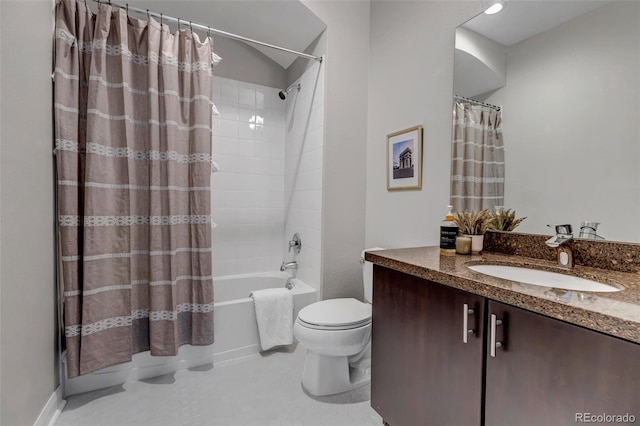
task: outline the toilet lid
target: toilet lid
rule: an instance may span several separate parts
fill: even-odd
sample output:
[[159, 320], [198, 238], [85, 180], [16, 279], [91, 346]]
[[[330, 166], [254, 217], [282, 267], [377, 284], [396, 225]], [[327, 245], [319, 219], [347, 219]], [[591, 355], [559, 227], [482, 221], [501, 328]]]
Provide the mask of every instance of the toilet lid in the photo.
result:
[[331, 299], [318, 302], [307, 306], [300, 310], [298, 317], [300, 321], [314, 328], [318, 327], [335, 329], [346, 328], [353, 328], [370, 323], [372, 312], [370, 304], [361, 302], [352, 298], [342, 298], [340, 299]]

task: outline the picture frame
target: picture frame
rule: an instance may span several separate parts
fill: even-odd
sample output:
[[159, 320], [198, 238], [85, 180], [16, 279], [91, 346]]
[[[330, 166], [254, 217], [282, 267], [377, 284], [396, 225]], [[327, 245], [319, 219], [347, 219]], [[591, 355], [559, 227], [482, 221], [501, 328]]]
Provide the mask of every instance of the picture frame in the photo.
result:
[[423, 131], [422, 126], [419, 125], [393, 133], [387, 135], [387, 190], [394, 190], [421, 189], [422, 185], [422, 137]]

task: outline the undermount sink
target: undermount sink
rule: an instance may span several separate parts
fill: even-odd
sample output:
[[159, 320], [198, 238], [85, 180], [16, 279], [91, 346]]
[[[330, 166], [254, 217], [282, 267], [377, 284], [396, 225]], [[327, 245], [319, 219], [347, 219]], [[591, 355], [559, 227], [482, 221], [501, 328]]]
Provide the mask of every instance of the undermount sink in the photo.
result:
[[529, 284], [547, 287], [571, 290], [598, 292], [614, 292], [621, 290], [613, 286], [584, 278], [547, 271], [535, 269], [520, 267], [500, 265], [480, 264], [468, 266], [469, 269], [487, 275], [495, 277]]

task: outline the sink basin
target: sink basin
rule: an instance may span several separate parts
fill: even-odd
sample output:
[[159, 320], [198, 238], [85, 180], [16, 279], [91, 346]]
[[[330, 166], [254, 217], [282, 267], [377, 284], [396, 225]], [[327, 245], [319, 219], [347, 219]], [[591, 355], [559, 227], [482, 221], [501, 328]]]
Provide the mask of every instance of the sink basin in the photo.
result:
[[481, 264], [477, 265], [468, 266], [469, 269], [483, 274], [514, 281], [541, 286], [548, 287], [571, 290], [598, 292], [615, 292], [621, 290], [613, 286], [584, 278], [546, 271], [542, 270], [510, 266]]

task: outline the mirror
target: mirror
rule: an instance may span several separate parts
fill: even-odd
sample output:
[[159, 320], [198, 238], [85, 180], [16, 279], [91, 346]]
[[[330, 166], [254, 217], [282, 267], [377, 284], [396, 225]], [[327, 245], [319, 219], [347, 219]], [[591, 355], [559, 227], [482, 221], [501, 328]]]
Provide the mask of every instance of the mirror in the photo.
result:
[[509, 1], [501, 13], [493, 15], [482, 14], [457, 28], [454, 80], [454, 94], [502, 107], [502, 128], [505, 151], [505, 208], [515, 209], [518, 216], [528, 217], [515, 231], [542, 234], [554, 233], [546, 224], [573, 224], [574, 237], [578, 237], [581, 221], [600, 222], [596, 233], [608, 240], [640, 243], [640, 1], [542, 1]]

